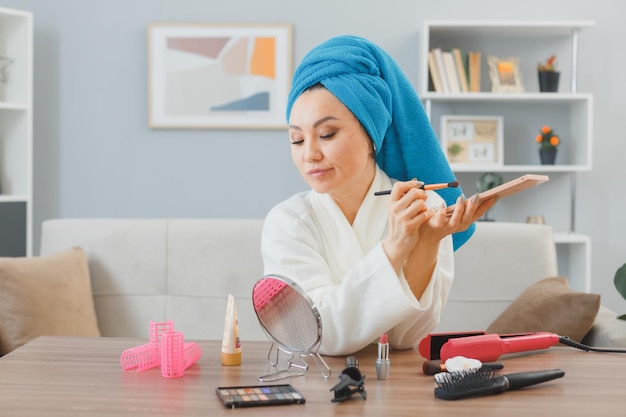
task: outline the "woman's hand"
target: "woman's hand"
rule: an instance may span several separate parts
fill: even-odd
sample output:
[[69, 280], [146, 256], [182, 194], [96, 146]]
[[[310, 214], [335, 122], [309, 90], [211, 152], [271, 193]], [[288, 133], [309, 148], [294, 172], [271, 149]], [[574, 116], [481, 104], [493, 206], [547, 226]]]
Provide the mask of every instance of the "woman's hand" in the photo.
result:
[[407, 182], [394, 184], [389, 205], [389, 232], [383, 243], [383, 247], [394, 269], [398, 273], [402, 270], [407, 281], [415, 297], [420, 299], [429, 282], [437, 262], [440, 241], [448, 235], [465, 230], [495, 204], [496, 198], [480, 201], [477, 194], [468, 200], [460, 196], [451, 212], [443, 205], [438, 208], [427, 208], [426, 203], [427, 193], [419, 188], [422, 184], [416, 181]]
[[463, 196], [459, 197], [454, 207], [449, 210], [445, 207], [436, 208], [434, 214], [427, 223], [424, 223], [420, 231], [422, 237], [428, 240], [439, 241], [448, 235], [464, 231], [473, 223], [485, 214], [488, 210], [494, 206], [497, 200], [495, 197], [481, 201], [477, 194], [466, 200]]
[[420, 238], [421, 228], [437, 213], [433, 210], [429, 210], [426, 204], [427, 192], [419, 188], [424, 184], [416, 180], [404, 182], [396, 182], [393, 186], [390, 196], [388, 210], [389, 225], [387, 235], [383, 241], [383, 247], [390, 261], [396, 272], [400, 272], [409, 254], [415, 247]]

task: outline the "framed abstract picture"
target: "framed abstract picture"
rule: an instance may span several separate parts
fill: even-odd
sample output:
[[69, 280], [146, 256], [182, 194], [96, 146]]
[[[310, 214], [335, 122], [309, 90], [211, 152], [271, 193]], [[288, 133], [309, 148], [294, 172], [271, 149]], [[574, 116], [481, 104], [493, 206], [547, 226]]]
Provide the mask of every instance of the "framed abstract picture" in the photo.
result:
[[453, 169], [458, 169], [471, 166], [498, 167], [503, 165], [503, 118], [499, 116], [441, 116], [441, 135], [440, 140], [442, 148]]
[[518, 57], [502, 58], [490, 55], [487, 58], [489, 66], [489, 73], [492, 84], [492, 92], [499, 93], [519, 93], [524, 92], [524, 88], [522, 84]]
[[286, 129], [285, 113], [292, 72], [292, 26], [288, 24], [212, 24], [190, 23], [151, 23], [148, 29], [148, 109], [149, 127], [154, 128], [241, 129]]

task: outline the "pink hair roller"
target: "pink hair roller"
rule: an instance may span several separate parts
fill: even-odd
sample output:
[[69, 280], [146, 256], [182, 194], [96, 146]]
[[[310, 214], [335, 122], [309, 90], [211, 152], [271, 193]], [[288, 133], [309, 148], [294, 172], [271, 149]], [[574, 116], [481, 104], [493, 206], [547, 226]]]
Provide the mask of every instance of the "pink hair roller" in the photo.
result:
[[200, 346], [194, 342], [184, 342], [184, 356], [185, 360], [184, 369], [187, 369], [198, 361], [202, 355], [202, 351]]
[[150, 342], [142, 345], [127, 349], [122, 354], [120, 360], [121, 365], [124, 371], [137, 368], [137, 372], [141, 372], [150, 369], [161, 366], [161, 372], [164, 377], [178, 377], [183, 376], [185, 370], [197, 362], [203, 354], [201, 348], [196, 342], [184, 342], [184, 334], [179, 331], [174, 331], [173, 320], [163, 322], [158, 322], [150, 321]]
[[161, 373], [163, 377], [172, 378], [181, 377], [184, 375], [185, 367], [184, 333], [178, 331], [162, 332], [161, 339]]
[[138, 373], [161, 365], [160, 348], [160, 342], [162, 333], [173, 330], [173, 320], [161, 322], [150, 321], [150, 342], [136, 347], [125, 350], [122, 354], [120, 360], [123, 370], [128, 370], [136, 368]]
[[154, 343], [160, 346], [161, 340], [161, 335], [165, 332], [174, 331], [174, 325], [172, 319], [164, 322], [160, 322], [150, 321], [150, 343]]
[[140, 372], [159, 366], [161, 362], [159, 346], [152, 343], [142, 345], [128, 349], [123, 352], [120, 359], [121, 365], [124, 371], [137, 368], [137, 372]]

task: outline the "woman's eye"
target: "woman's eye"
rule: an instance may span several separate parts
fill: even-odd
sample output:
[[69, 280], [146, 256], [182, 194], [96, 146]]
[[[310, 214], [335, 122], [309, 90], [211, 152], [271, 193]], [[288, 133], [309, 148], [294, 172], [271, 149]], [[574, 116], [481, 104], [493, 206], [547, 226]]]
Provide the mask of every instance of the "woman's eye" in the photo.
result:
[[305, 141], [301, 139], [297, 139], [293, 138], [295, 139], [291, 139], [290, 143], [293, 145], [300, 145]]
[[320, 138], [325, 139], [329, 139], [333, 137], [336, 133], [337, 132], [333, 132], [331, 133], [320, 135]]

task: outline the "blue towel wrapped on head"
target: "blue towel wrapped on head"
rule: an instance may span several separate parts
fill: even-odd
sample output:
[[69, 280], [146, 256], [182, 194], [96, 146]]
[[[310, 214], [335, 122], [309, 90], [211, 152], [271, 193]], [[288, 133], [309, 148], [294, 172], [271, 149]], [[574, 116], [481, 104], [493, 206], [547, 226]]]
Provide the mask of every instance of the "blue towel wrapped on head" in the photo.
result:
[[[441, 183], [454, 181], [455, 177], [441, 149], [440, 145], [416, 92], [396, 62], [380, 47], [365, 39], [354, 36], [345, 35], [332, 38], [311, 50], [304, 58], [295, 72], [287, 106], [287, 121], [294, 103], [303, 91], [320, 82], [351, 111], [367, 131], [376, 148], [376, 162], [389, 177], [403, 181], [415, 178], [426, 183]], [[463, 191], [459, 188], [447, 188], [437, 191], [449, 206], [454, 204]], [[468, 230], [453, 235], [454, 248], [457, 249], [469, 239], [475, 230], [473, 223]]]

